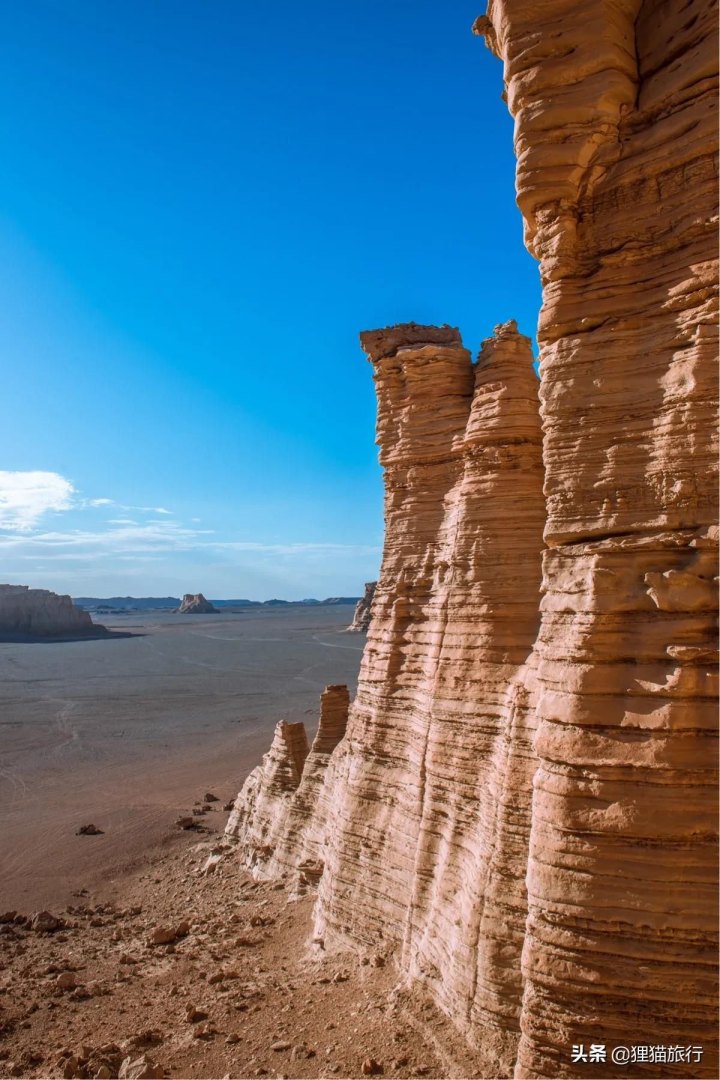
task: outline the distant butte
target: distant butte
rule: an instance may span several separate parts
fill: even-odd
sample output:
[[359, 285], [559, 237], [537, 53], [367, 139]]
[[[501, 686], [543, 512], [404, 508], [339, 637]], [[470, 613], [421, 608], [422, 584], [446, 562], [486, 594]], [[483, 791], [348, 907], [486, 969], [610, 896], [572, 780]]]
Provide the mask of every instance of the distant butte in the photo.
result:
[[218, 609], [200, 593], [196, 594], [184, 594], [181, 604], [177, 611], [179, 614], [207, 614], [218, 613]]

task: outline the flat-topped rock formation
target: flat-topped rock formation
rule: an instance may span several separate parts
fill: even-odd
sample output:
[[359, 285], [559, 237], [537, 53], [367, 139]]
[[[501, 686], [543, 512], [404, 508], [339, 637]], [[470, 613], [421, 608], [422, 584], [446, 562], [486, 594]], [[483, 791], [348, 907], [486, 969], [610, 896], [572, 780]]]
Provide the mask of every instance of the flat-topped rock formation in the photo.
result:
[[0, 585], [0, 639], [11, 639], [16, 637], [45, 638], [102, 635], [106, 632], [104, 627], [93, 623], [91, 616], [74, 605], [70, 596], [57, 594], [49, 590], [30, 588], [28, 585]]
[[355, 609], [352, 622], [348, 628], [349, 632], [366, 632], [369, 627], [372, 615], [372, 605], [375, 593], [377, 581], [365, 583], [364, 595], [358, 602]]
[[[344, 736], [330, 755], [302, 823], [312, 822], [318, 890], [314, 935], [329, 949], [342, 944], [391, 953], [402, 975], [422, 982], [476, 1048], [479, 1073], [499, 1077], [615, 1076], [614, 1046], [703, 1046], [691, 1064], [633, 1063], [633, 1075], [717, 1076], [717, 749], [717, 443], [716, 64], [713, 4], [622, 0], [612, 6], [494, 0], [475, 28], [504, 62], [506, 96], [516, 123], [517, 187], [528, 247], [540, 262], [544, 299], [540, 317], [540, 415], [529, 344], [511, 323], [497, 329], [474, 365], [456, 330], [406, 324], [361, 335], [377, 385], [380, 456], [385, 475], [385, 548], [358, 688]], [[309, 835], [305, 823], [268, 840], [260, 857], [249, 828], [237, 830], [242, 851], [267, 876], [299, 873]], [[572, 1045], [606, 1047], [606, 1062], [572, 1063]]]
[[181, 614], [206, 614], [217, 613], [218, 609], [200, 593], [196, 594], [184, 594], [180, 607], [176, 611]]

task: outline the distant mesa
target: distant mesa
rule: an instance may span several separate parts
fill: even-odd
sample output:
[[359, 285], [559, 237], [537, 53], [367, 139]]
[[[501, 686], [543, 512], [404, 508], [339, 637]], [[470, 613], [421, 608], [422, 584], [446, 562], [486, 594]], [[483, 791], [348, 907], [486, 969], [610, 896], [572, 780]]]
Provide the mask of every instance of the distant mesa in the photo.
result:
[[206, 599], [202, 593], [196, 594], [185, 594], [179, 607], [176, 611], [181, 614], [207, 614], [218, 613], [216, 608], [211, 602]]
[[103, 636], [109, 634], [105, 627], [94, 623], [90, 615], [76, 606], [69, 595], [60, 595], [48, 590], [31, 588], [25, 585], [0, 584], [0, 640], [45, 639]]
[[372, 606], [378, 581], [373, 581], [365, 584], [365, 591], [363, 596], [358, 602], [355, 609], [353, 620], [347, 630], [351, 632], [366, 632], [369, 627], [372, 615]]

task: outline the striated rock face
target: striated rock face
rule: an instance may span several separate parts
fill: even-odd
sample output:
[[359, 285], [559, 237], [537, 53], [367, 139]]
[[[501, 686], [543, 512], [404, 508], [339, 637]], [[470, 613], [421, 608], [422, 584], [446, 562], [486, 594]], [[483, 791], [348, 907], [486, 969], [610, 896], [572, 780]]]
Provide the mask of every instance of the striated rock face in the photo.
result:
[[44, 638], [80, 635], [102, 634], [106, 628], [93, 623], [89, 614], [76, 607], [69, 595], [60, 595], [48, 590], [30, 588], [23, 585], [0, 585], [0, 637], [26, 636]]
[[355, 609], [352, 623], [347, 629], [351, 632], [366, 632], [369, 627], [372, 614], [372, 605], [375, 593], [377, 581], [365, 583], [364, 595], [358, 602]]
[[[402, 973], [422, 981], [476, 1047], [482, 1076], [617, 1076], [610, 1052], [617, 1045], [703, 1046], [704, 1056], [687, 1064], [632, 1063], [633, 1075], [717, 1075], [716, 986], [717, 449], [716, 169], [716, 65], [710, 0], [619, 0], [611, 5], [493, 0], [477, 27], [503, 61], [508, 103], [516, 121], [517, 185], [527, 244], [540, 263], [544, 293], [540, 319], [542, 448], [529, 346], [511, 324], [498, 328], [473, 366], [456, 330], [407, 324], [362, 335], [378, 391], [378, 435], [386, 485], [386, 541], [358, 689], [347, 728], [315, 793], [325, 823], [315, 933], [327, 942], [354, 943], [393, 953]], [[572, 1063], [572, 1044], [605, 1043], [608, 1063]], [[284, 832], [282, 866], [298, 865], [299, 850]]]
[[318, 905], [316, 934], [331, 940], [335, 934], [394, 951], [403, 970], [422, 979], [463, 1028], [491, 1031], [497, 1059], [510, 1064], [515, 1048], [506, 1033], [522, 992], [520, 965], [526, 909], [524, 883], [535, 762], [531, 747], [533, 715], [528, 709], [524, 667], [537, 635], [544, 508], [537, 387], [529, 341], [511, 323], [497, 328], [474, 363], [455, 330], [452, 340], [433, 341], [433, 328], [403, 338], [403, 327], [360, 337], [373, 365], [378, 397], [378, 438], [385, 475], [385, 545], [373, 616], [347, 737], [330, 765], [334, 812]]
[[331, 755], [345, 734], [348, 719], [349, 697], [347, 685], [329, 685], [321, 694], [319, 726], [313, 744], [309, 747], [304, 724], [281, 721], [276, 727], [273, 743], [261, 766], [253, 770], [243, 786], [227, 824], [226, 835], [239, 843], [241, 858], [259, 879], [290, 875], [296, 888], [318, 883], [323, 868], [327, 821], [329, 811], [328, 790], [324, 785], [325, 773]]
[[528, 869], [529, 909], [523, 958], [523, 994], [517, 1076], [568, 1075], [567, 1044], [604, 1037], [616, 1043], [683, 1041], [707, 1047], [698, 1075], [712, 1075], [715, 1037], [716, 827], [716, 586], [717, 459], [716, 58], [713, 3], [622, 0], [612, 6], [492, 0], [484, 27], [490, 44], [504, 61], [508, 103], [516, 121], [517, 187], [529, 248], [540, 261], [544, 290], [539, 329], [547, 520], [542, 623], [533, 660], [537, 681], [534, 798]]
[[217, 609], [206, 599], [202, 593], [197, 594], [184, 594], [180, 607], [177, 609], [177, 613], [186, 614], [202, 614], [217, 613]]

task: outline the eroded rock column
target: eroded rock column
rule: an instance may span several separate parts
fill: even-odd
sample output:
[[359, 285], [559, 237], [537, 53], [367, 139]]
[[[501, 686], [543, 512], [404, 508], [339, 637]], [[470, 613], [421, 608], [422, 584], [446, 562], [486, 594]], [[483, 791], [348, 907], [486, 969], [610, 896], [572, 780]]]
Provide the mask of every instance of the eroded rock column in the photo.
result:
[[385, 475], [385, 549], [349, 732], [329, 768], [335, 811], [318, 907], [317, 934], [344, 937], [394, 953], [403, 971], [420, 979], [471, 1037], [482, 1027], [493, 1033], [481, 1050], [493, 1075], [514, 1063], [522, 995], [520, 964], [526, 910], [524, 885], [534, 762], [524, 671], [537, 631], [544, 506], [537, 388], [529, 342], [509, 323], [484, 344], [476, 365], [458, 338], [412, 324], [361, 335], [373, 365], [378, 396], [378, 438]]
[[318, 729], [310, 749], [304, 724], [282, 721], [277, 725], [272, 745], [262, 762], [248, 777], [238, 796], [226, 828], [226, 837], [238, 843], [241, 858], [256, 877], [271, 879], [285, 876], [296, 890], [318, 882], [323, 866], [327, 819], [330, 807], [327, 790], [324, 785], [326, 771], [331, 755], [344, 736], [348, 720], [349, 694], [346, 685], [329, 685], [321, 695]]
[[[478, 28], [504, 61], [509, 106], [516, 120], [517, 186], [529, 249], [540, 259], [544, 290], [539, 330], [548, 512], [542, 625], [533, 661], [538, 679], [535, 792], [528, 878], [529, 912], [523, 963], [525, 986], [517, 1077], [577, 1075], [569, 1047], [577, 1043], [633, 1044], [699, 1044], [706, 1049], [692, 1076], [715, 1076], [716, 788], [715, 550], [716, 496], [716, 64], [713, 5], [702, 0], [679, 3], [632, 0], [582, 4], [561, 0], [530, 6], [522, 0], [494, 0]], [[618, 1075], [609, 1063], [582, 1066], [584, 1075]], [[661, 1067], [662, 1075], [690, 1074], [683, 1063]], [[640, 1064], [634, 1074], [659, 1075], [657, 1063]]]

